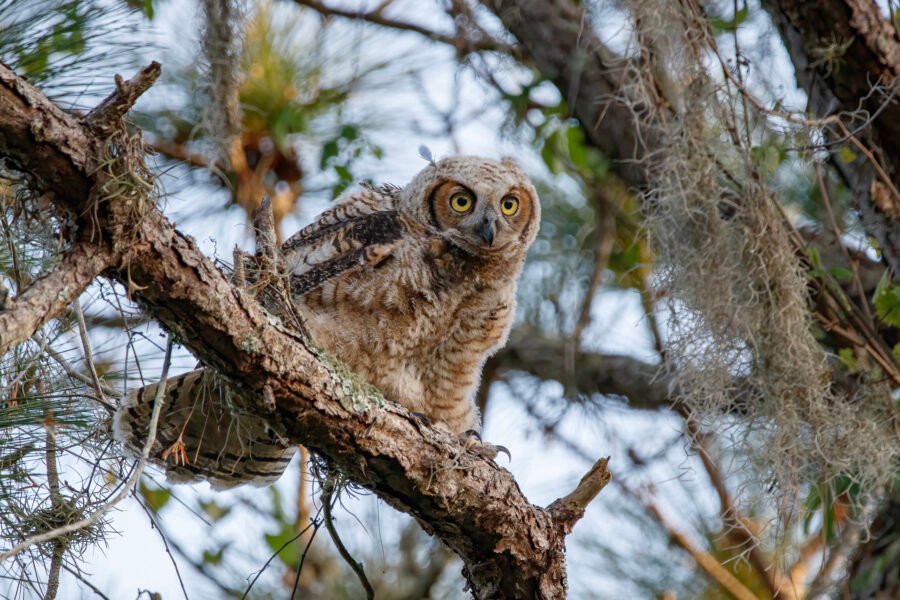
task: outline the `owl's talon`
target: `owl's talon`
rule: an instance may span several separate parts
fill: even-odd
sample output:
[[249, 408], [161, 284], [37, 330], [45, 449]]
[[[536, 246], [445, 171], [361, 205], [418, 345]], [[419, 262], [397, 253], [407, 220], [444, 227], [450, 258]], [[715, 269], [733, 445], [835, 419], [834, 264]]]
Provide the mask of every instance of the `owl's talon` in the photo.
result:
[[468, 430], [459, 435], [459, 439], [464, 451], [468, 451], [482, 458], [493, 460], [501, 453], [505, 453], [511, 462], [511, 454], [505, 446], [491, 444], [483, 441], [479, 433], [474, 430]]
[[480, 434], [477, 430], [470, 429], [466, 431], [461, 435], [467, 440], [470, 438], [474, 438], [480, 442], [482, 441]]
[[509, 450], [505, 446], [501, 445], [494, 445], [495, 450], [496, 448], [497, 454], [502, 453], [506, 454], [509, 463], [510, 461], [511, 463], [511, 454]]
[[410, 414], [423, 424], [426, 426], [432, 426], [432, 423], [428, 416], [424, 413], [411, 411]]

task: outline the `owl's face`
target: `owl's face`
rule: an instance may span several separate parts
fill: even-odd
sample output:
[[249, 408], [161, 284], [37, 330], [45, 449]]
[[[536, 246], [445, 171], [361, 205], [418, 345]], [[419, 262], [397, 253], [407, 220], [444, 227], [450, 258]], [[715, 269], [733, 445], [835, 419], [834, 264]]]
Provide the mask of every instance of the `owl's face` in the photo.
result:
[[454, 243], [473, 253], [501, 256], [510, 252], [523, 253], [535, 238], [540, 218], [540, 204], [533, 186], [514, 162], [506, 159], [501, 162], [475, 157], [451, 157], [429, 166], [409, 186], [418, 189], [419, 216], [434, 228], [442, 232]]

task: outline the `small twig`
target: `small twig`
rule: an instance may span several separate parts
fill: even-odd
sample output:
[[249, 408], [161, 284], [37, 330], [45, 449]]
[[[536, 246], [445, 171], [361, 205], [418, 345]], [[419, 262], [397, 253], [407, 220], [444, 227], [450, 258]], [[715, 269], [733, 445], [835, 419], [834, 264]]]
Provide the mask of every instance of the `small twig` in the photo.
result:
[[596, 232], [597, 238], [591, 279], [582, 303], [578, 319], [572, 337], [573, 346], [580, 347], [580, 340], [583, 332], [589, 324], [594, 297], [601, 284], [614, 246], [616, 229], [616, 216], [614, 206], [606, 190], [596, 189], [597, 197], [596, 208], [598, 212], [599, 222]]
[[828, 556], [815, 578], [809, 586], [808, 598], [815, 598], [827, 590], [835, 573], [854, 550], [859, 540], [863, 527], [861, 521], [851, 521], [846, 524], [837, 543], [830, 548]]
[[[840, 121], [836, 122], [844, 134], [854, 146], [864, 154], [866, 158], [876, 171], [880, 178], [891, 192], [896, 202], [900, 202], [900, 192], [894, 185], [891, 179], [884, 170], [871, 151], [854, 136], [847, 129], [843, 122]], [[900, 88], [900, 84], [898, 84], [897, 88]]]
[[564, 497], [557, 499], [546, 508], [560, 527], [561, 526], [569, 534], [577, 521], [581, 519], [587, 506], [611, 480], [612, 476], [608, 469], [609, 456], [598, 460], [588, 472], [582, 478], [574, 490]]
[[[53, 417], [51, 412], [46, 429], [46, 462], [47, 478], [51, 507], [54, 513], [58, 514], [61, 509], [62, 503], [57, 462], [55, 428], [52, 422]], [[44, 600], [55, 600], [58, 592], [60, 580], [60, 571], [67, 547], [65, 541], [60, 537], [54, 541], [46, 591], [43, 596]]]
[[93, 359], [93, 353], [89, 338], [83, 311], [80, 303], [80, 299], [76, 299], [73, 303], [73, 308], [78, 321], [80, 338], [82, 342], [85, 359], [95, 389], [102, 400], [106, 402], [103, 392], [103, 387], [98, 376], [96, 368]]
[[172, 564], [182, 592], [186, 600], [190, 600], [176, 560], [170, 549], [168, 540], [148, 507], [141, 501], [140, 497], [136, 495], [136, 499], [138, 503], [144, 511], [151, 523], [152, 528], [156, 530], [160, 536], [167, 554], [168, 554]]
[[[44, 348], [44, 352], [58, 364], [66, 373], [70, 377], [90, 387], [94, 387], [99, 382], [79, 372], [57, 351], [48, 345]], [[114, 388], [99, 381], [101, 390], [108, 396], [118, 399], [122, 398], [123, 394]], [[100, 396], [96, 399], [108, 410], [115, 411], [117, 408]], [[36, 342], [39, 342], [36, 338], [31, 338]]]
[[[255, 575], [241, 597], [241, 600], [245, 600], [256, 582], [269, 565], [285, 548], [305, 534], [310, 528], [314, 528], [313, 537], [320, 524], [319, 517], [321, 512], [321, 508], [314, 519], [312, 519], [309, 524], [290, 539], [284, 543], [271, 555], [263, 566]], [[302, 567], [302, 562], [300, 566]], [[298, 576], [299, 579], [299, 571]]]
[[[186, 562], [195, 570], [202, 575], [215, 586], [221, 590], [225, 597], [232, 598], [237, 597], [241, 592], [239, 589], [233, 588], [218, 580], [215, 575], [211, 572], [210, 566], [191, 557], [187, 551], [179, 544], [175, 538], [169, 538], [166, 531], [158, 521], [155, 525], [161, 536], [166, 539], [169, 546], [177, 553], [181, 556], [182, 560]], [[141, 503], [146, 512], [147, 508]]]
[[90, 111], [86, 117], [86, 121], [91, 125], [102, 130], [118, 126], [121, 119], [131, 108], [140, 96], [154, 84], [160, 75], [161, 67], [158, 62], [154, 61], [136, 74], [132, 79], [125, 82], [119, 74], [115, 76], [116, 90]]
[[102, 591], [89, 581], [77, 570], [72, 568], [67, 565], [63, 565], [64, 569], [75, 577], [82, 583], [88, 587], [94, 594], [98, 596], [104, 600], [109, 600], [111, 599], [102, 592]]
[[17, 555], [26, 549], [36, 544], [52, 540], [58, 537], [92, 526], [104, 515], [126, 498], [134, 488], [141, 475], [148, 460], [152, 446], [156, 441], [157, 426], [166, 386], [171, 359], [172, 347], [172, 339], [168, 339], [161, 377], [158, 386], [148, 430], [148, 435], [136, 468], [127, 483], [121, 489], [117, 495], [86, 518], [31, 537], [18, 544], [9, 550], [0, 554], [0, 563]]
[[317, 520], [314, 523], [315, 527], [314, 527], [303, 553], [302, 553], [295, 577], [290, 600], [294, 600], [299, 586], [300, 577], [302, 572], [303, 566], [316, 534], [318, 532], [321, 522]]
[[253, 223], [256, 241], [256, 256], [261, 274], [265, 273], [273, 277], [277, 277], [279, 256], [277, 246], [278, 235], [276, 228], [271, 200], [269, 196], [264, 196], [259, 205], [253, 212]]
[[842, 236], [843, 234], [839, 226], [831, 204], [830, 197], [822, 172], [820, 165], [817, 161], [814, 165], [815, 172], [830, 225], [834, 233], [836, 241], [852, 269], [853, 275], [853, 281], [862, 308], [870, 326], [874, 327], [874, 320], [870, 310], [868, 301], [859, 278], [858, 269], [846, 246], [843, 242]]
[[374, 590], [365, 573], [362, 563], [355, 560], [349, 552], [339, 536], [333, 522], [332, 514], [334, 485], [334, 479], [329, 477], [323, 482], [321, 498], [324, 515], [324, 524], [332, 539], [340, 555], [355, 573], [364, 589], [368, 600], [374, 600]]
[[739, 512], [727, 488], [718, 465], [714, 462], [706, 442], [704, 434], [699, 431], [696, 421], [689, 418], [686, 422], [689, 440], [696, 450], [703, 466], [720, 500], [720, 512], [724, 522], [732, 526], [729, 533], [733, 535], [737, 544], [748, 549], [748, 557], [754, 569], [770, 593], [772, 597], [776, 597], [778, 592], [774, 571], [763, 557], [754, 534], [748, 529], [743, 516]]

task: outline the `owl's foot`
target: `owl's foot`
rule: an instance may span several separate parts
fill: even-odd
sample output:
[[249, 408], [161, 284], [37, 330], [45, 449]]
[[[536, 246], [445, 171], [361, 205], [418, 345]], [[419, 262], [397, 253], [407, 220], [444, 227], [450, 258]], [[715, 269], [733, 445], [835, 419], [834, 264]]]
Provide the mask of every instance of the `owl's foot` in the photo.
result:
[[474, 430], [467, 430], [459, 435], [459, 440], [464, 450], [469, 451], [478, 456], [486, 459], [493, 460], [501, 453], [505, 453], [509, 461], [511, 461], [511, 455], [509, 451], [505, 446], [499, 445], [494, 445], [483, 441], [479, 433]]
[[164, 461], [168, 461], [169, 457], [171, 456], [175, 465], [184, 465], [188, 464], [188, 457], [186, 451], [186, 447], [181, 434], [172, 445], [163, 452], [161, 457]]

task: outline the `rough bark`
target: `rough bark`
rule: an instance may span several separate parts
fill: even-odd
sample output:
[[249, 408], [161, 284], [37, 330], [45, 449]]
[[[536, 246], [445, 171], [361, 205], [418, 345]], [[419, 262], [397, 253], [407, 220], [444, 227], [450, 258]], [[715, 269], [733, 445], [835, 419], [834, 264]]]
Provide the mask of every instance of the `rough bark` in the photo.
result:
[[[508, 471], [462, 450], [454, 437], [443, 430], [427, 427], [397, 405], [385, 401], [375, 389], [349, 374], [342, 365], [315, 352], [297, 332], [283, 327], [246, 294], [232, 285], [190, 238], [177, 231], [156, 208], [121, 198], [102, 198], [103, 170], [92, 168], [103, 161], [109, 134], [122, 113], [117, 107], [109, 110], [110, 120], [93, 114], [85, 121], [63, 112], [31, 85], [0, 64], [0, 153], [10, 166], [30, 173], [35, 188], [51, 194], [58, 207], [80, 216], [78, 238], [91, 240], [101, 248], [122, 248], [106, 275], [126, 285], [152, 316], [173, 333], [204, 363], [215, 367], [260, 397], [259, 411], [265, 410], [263, 396], [274, 397], [276, 408], [270, 419], [292, 443], [301, 444], [327, 458], [333, 466], [395, 507], [414, 516], [427, 531], [437, 536], [463, 559], [465, 575], [473, 595], [479, 598], [560, 598], [566, 594], [565, 537], [584, 510], [546, 510], [528, 503]], [[585, 503], [609, 481], [604, 462], [569, 497]], [[120, 97], [141, 82], [117, 82]], [[110, 99], [104, 105], [116, 107], [133, 101]]]
[[[877, 4], [863, 0], [831, 0], [813, 3], [788, 0], [765, 0], [762, 4], [770, 15], [793, 63], [798, 84], [807, 92], [809, 111], [820, 118], [843, 111], [866, 110], [871, 120], [857, 135], [872, 148], [896, 187], [900, 187], [900, 99], [897, 94], [900, 83], [900, 38], [894, 28], [880, 13]], [[892, 267], [895, 278], [900, 277], [900, 227], [895, 199], [879, 203], [871, 192], [876, 172], [864, 155], [850, 164], [834, 159], [833, 165], [854, 194], [866, 230], [879, 244], [887, 264]], [[846, 49], [832, 63], [822, 59], [823, 49], [850, 42]], [[850, 130], [858, 129], [858, 121], [847, 123]], [[872, 93], [876, 84], [881, 91]]]
[[61, 312], [76, 299], [91, 282], [113, 263], [114, 255], [109, 249], [95, 244], [79, 243], [69, 250], [63, 257], [58, 267], [52, 272], [35, 281], [15, 298], [10, 300], [0, 313], [0, 354], [32, 336], [42, 325]]

